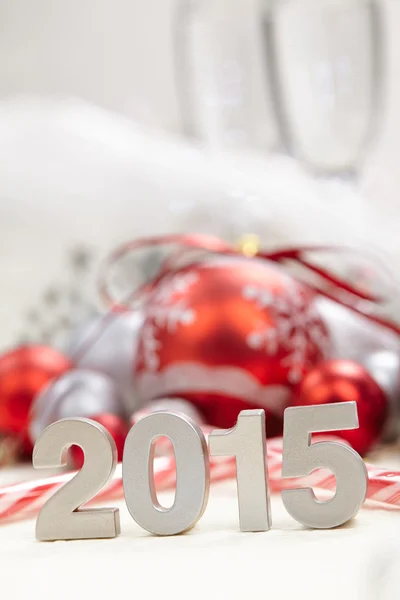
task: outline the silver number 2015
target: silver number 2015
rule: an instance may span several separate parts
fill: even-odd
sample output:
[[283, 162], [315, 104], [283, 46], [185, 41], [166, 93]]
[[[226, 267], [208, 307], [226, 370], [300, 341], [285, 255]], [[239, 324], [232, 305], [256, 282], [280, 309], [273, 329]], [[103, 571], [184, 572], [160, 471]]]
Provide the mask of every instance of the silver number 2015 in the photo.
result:
[[[209, 487], [209, 455], [205, 438], [200, 428], [187, 416], [161, 411], [143, 418], [131, 428], [125, 443], [122, 469], [125, 500], [131, 516], [141, 527], [156, 535], [175, 535], [192, 528], [201, 517], [207, 506]], [[338, 442], [326, 442], [311, 443], [311, 433], [358, 428], [357, 408], [355, 402], [318, 406], [289, 408], [285, 410], [284, 423], [282, 477], [287, 478], [301, 478], [320, 468], [330, 469], [336, 479], [336, 492], [330, 500], [318, 502], [311, 488], [286, 489], [282, 494], [282, 499], [287, 512], [301, 524], [313, 528], [332, 528], [343, 524], [355, 516], [365, 500], [368, 477], [364, 462], [354, 450]], [[120, 531], [119, 512], [117, 508], [81, 509], [81, 505], [93, 497], [106, 483], [113, 474], [116, 464], [116, 448], [112, 437], [102, 426], [88, 419], [77, 418], [61, 420], [49, 426], [42, 434], [36, 443], [33, 454], [33, 465], [37, 468], [59, 467], [66, 465], [66, 450], [75, 443], [84, 450], [85, 462], [78, 474], [55, 493], [42, 508], [36, 523], [36, 535], [39, 540], [48, 540], [116, 537]], [[212, 456], [235, 456], [236, 462], [240, 531], [267, 531], [271, 526], [268, 473], [266, 455], [265, 414], [263, 410], [246, 410], [239, 414], [236, 426], [229, 430], [214, 430], [209, 437], [209, 451]], [[153, 459], [155, 442], [159, 436], [166, 436], [171, 440], [176, 461], [177, 483], [173, 505], [167, 509], [158, 502], [153, 473]]]

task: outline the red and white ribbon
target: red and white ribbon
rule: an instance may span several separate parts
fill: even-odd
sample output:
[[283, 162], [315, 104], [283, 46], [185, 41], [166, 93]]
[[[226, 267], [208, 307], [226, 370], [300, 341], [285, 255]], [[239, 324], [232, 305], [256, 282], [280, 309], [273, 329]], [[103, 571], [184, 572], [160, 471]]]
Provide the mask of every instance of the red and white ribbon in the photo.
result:
[[[173, 234], [135, 239], [118, 247], [108, 256], [101, 269], [99, 281], [99, 293], [105, 304], [110, 310], [110, 319], [115, 318], [115, 312], [131, 310], [133, 302], [145, 296], [146, 292], [152, 289], [168, 274], [179, 268], [179, 258], [193, 251], [231, 256], [244, 256], [240, 249], [215, 236], [203, 234]], [[316, 293], [340, 304], [391, 331], [400, 336], [400, 324], [382, 316], [376, 311], [384, 299], [361, 288], [310, 261], [307, 257], [309, 253], [316, 255], [323, 253], [344, 253], [358, 254], [368, 258], [373, 265], [378, 263], [377, 257], [367, 255], [352, 248], [328, 246], [302, 246], [272, 250], [258, 249], [254, 254], [253, 258], [268, 260], [284, 266], [288, 262], [297, 263], [309, 276], [304, 278], [299, 273], [295, 276]], [[154, 278], [147, 281], [137, 289], [133, 289], [122, 302], [113, 296], [111, 284], [113, 269], [123, 258], [135, 251], [159, 246], [172, 248], [171, 252]], [[386, 266], [379, 263], [379, 270], [386, 275], [385, 279], [389, 282], [393, 279]], [[84, 348], [83, 353], [88, 349]]]

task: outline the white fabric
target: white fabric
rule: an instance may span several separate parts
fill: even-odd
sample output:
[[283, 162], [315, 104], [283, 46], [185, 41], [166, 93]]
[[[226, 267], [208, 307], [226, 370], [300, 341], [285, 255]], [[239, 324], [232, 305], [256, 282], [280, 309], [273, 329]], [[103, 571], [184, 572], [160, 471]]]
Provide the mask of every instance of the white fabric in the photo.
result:
[[[0, 269], [2, 276], [2, 301], [0, 305], [0, 348], [5, 348], [27, 333], [23, 325], [32, 308], [39, 313], [39, 331], [55, 328], [61, 318], [58, 311], [43, 304], [43, 295], [49, 287], [64, 291], [70, 284], [67, 263], [70, 251], [78, 245], [90, 249], [94, 256], [93, 271], [84, 283], [97, 300], [95, 285], [100, 261], [119, 243], [141, 236], [175, 232], [206, 231], [236, 242], [243, 233], [249, 231], [260, 236], [264, 246], [331, 244], [350, 246], [383, 258], [383, 262], [392, 268], [399, 264], [398, 220], [386, 205], [384, 195], [379, 192], [379, 203], [362, 192], [363, 188], [337, 180], [317, 179], [288, 157], [252, 154], [213, 155], [165, 134], [150, 132], [117, 115], [81, 101], [39, 98], [0, 101], [0, 250]], [[393, 277], [388, 277], [391, 298], [397, 297], [393, 292]], [[380, 293], [387, 294], [387, 289], [380, 289]]]
[[[386, 600], [399, 597], [400, 585], [400, 541], [400, 512], [390, 512], [362, 510], [354, 522], [344, 527], [327, 531], [307, 530], [293, 521], [285, 511], [278, 496], [272, 496], [273, 529], [266, 533], [239, 533], [235, 482], [226, 482], [212, 488], [208, 507], [197, 527], [188, 534], [169, 538], [153, 537], [132, 521], [123, 502], [108, 504], [120, 506], [123, 533], [116, 539], [42, 543], [34, 541], [34, 520], [0, 527], [1, 590], [3, 598], [27, 600], [103, 598], [162, 599], [203, 600], [207, 594], [210, 599], [268, 598], [273, 599], [299, 598], [333, 600]], [[2, 473], [2, 480], [33, 476], [32, 471], [14, 472]], [[382, 576], [387, 583], [388, 589], [383, 589]]]

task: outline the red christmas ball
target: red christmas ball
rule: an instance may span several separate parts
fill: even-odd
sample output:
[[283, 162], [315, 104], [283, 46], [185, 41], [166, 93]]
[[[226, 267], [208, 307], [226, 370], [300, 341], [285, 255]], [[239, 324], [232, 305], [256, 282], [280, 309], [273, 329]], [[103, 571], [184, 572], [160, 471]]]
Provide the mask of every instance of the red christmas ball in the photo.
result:
[[27, 445], [27, 432], [30, 409], [36, 395], [50, 380], [60, 375], [71, 368], [71, 363], [63, 354], [50, 347], [39, 345], [25, 345], [0, 355], [0, 434], [5, 435], [20, 435]]
[[340, 431], [336, 434], [348, 441], [356, 451], [364, 455], [380, 437], [384, 426], [388, 411], [388, 404], [385, 395], [380, 387], [363, 366], [353, 361], [347, 360], [331, 360], [323, 362], [310, 371], [304, 378], [297, 391], [294, 402], [295, 405], [314, 405], [339, 402], [353, 401], [357, 402], [359, 429]]
[[[90, 418], [104, 426], [112, 436], [116, 444], [118, 457], [118, 461], [122, 461], [123, 451], [126, 437], [129, 431], [128, 425], [119, 417], [110, 413], [104, 413]], [[79, 469], [81, 468], [84, 462], [84, 454], [82, 450], [79, 446], [73, 445], [70, 450], [70, 454], [74, 468]]]
[[136, 383], [141, 402], [146, 402], [159, 398], [177, 396], [192, 401], [203, 414], [206, 422], [218, 427], [232, 427], [240, 410], [258, 407], [266, 408], [270, 435], [281, 429], [283, 411], [289, 401], [292, 387], [299, 382], [307, 371], [324, 357], [328, 346], [327, 332], [314, 306], [314, 294], [306, 287], [289, 276], [272, 263], [258, 259], [213, 257], [205, 261], [185, 267], [163, 278], [152, 293], [145, 310], [145, 320], [141, 331], [136, 366]]

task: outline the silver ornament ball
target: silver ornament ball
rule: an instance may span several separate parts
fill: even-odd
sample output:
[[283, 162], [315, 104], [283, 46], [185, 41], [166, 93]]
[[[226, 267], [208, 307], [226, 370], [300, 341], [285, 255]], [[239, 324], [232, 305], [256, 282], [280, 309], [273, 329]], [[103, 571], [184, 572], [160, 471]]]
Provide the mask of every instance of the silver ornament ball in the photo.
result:
[[387, 350], [381, 350], [370, 355], [365, 360], [364, 365], [370, 374], [375, 380], [384, 392], [387, 398], [389, 406], [389, 416], [383, 438], [386, 441], [393, 441], [398, 438], [400, 431], [400, 354]]
[[59, 419], [75, 417], [92, 417], [104, 413], [111, 413], [123, 417], [124, 409], [122, 401], [115, 384], [108, 376], [88, 370], [80, 369], [70, 371], [51, 382], [39, 393], [34, 402], [29, 430], [31, 439], [34, 443], [46, 427]]
[[318, 297], [316, 301], [317, 310], [328, 328], [332, 345], [332, 358], [348, 359], [359, 362], [365, 366], [366, 361], [371, 354], [384, 350], [394, 353], [400, 353], [399, 338], [397, 334], [362, 315], [355, 313], [345, 306], [323, 297]]
[[204, 420], [201, 414], [193, 404], [185, 399], [173, 397], [162, 398], [149, 402], [140, 410], [132, 414], [131, 419], [131, 423], [135, 423], [142, 418], [152, 413], [162, 411], [169, 411], [182, 414], [190, 418], [198, 424], [204, 424]]
[[397, 404], [400, 397], [400, 358], [399, 354], [386, 350], [381, 350], [370, 355], [365, 361], [365, 366], [369, 372], [389, 398]]
[[87, 369], [105, 374], [113, 380], [122, 398], [127, 416], [140, 407], [134, 388], [133, 374], [137, 351], [139, 333], [143, 320], [143, 315], [138, 311], [130, 311], [125, 313], [110, 313], [95, 317], [83, 325], [75, 332], [68, 348], [67, 353], [77, 367]]
[[391, 441], [397, 438], [400, 432], [400, 346], [399, 337], [396, 333], [366, 317], [356, 313], [338, 303], [325, 298], [319, 297], [317, 301], [317, 307], [328, 328], [333, 345], [332, 358], [337, 358], [353, 360], [363, 365], [385, 393], [388, 403], [389, 414], [386, 429], [382, 438], [386, 441]]

